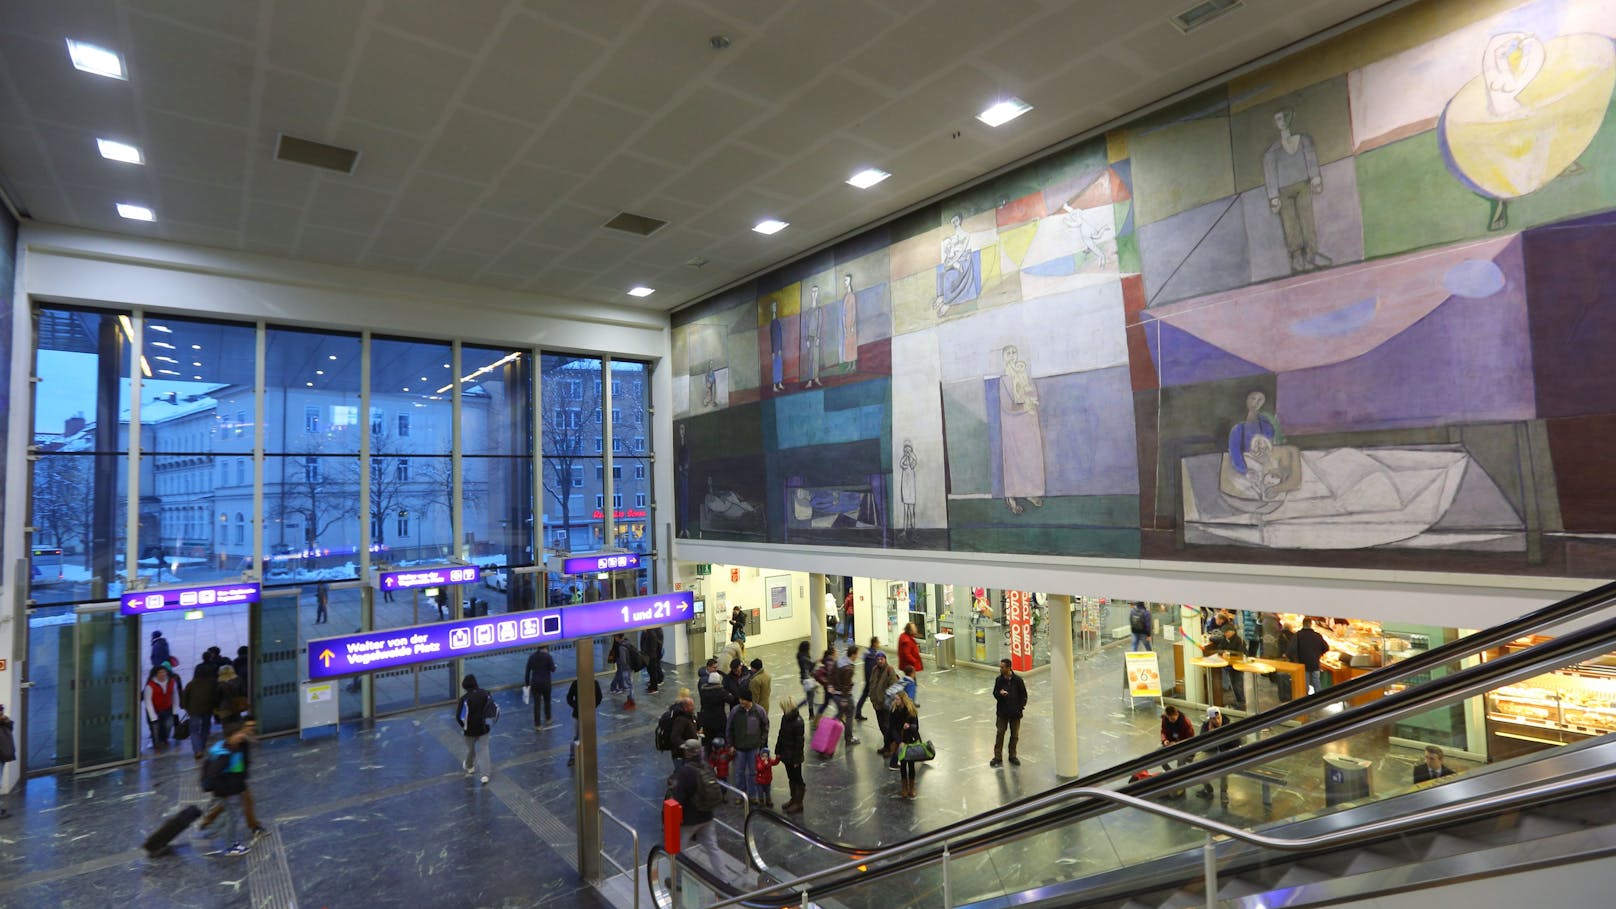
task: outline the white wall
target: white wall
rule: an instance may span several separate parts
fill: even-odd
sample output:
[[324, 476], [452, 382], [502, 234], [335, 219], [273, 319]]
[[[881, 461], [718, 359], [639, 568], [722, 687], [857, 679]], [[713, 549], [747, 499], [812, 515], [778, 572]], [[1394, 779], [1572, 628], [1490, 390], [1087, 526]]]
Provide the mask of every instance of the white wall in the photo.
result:
[[[807, 638], [810, 628], [809, 603], [809, 579], [807, 573], [756, 567], [740, 567], [738, 581], [730, 581], [731, 565], [713, 564], [711, 575], [696, 577], [693, 565], [681, 563], [676, 567], [677, 577], [688, 589], [700, 591], [699, 596], [705, 598], [709, 617], [707, 634], [712, 638], [716, 622], [727, 641], [729, 611], [738, 605], [744, 610], [755, 608], [763, 609], [759, 635], [749, 635], [747, 642], [748, 647]], [[767, 580], [782, 575], [790, 576], [790, 598], [792, 613], [789, 618], [771, 621], [767, 617]], [[724, 594], [727, 601], [721, 614], [718, 610], [719, 593]], [[777, 673], [777, 667], [770, 666], [770, 673]]]

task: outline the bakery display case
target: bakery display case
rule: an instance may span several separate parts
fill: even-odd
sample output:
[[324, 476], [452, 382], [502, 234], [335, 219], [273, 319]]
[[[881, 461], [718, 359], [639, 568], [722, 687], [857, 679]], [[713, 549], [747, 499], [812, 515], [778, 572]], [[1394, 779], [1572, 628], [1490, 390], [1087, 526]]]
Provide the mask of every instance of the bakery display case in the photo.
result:
[[[1489, 754], [1495, 761], [1616, 731], [1616, 655], [1609, 655], [1496, 689], [1485, 696]], [[1548, 639], [1540, 636], [1517, 640], [1482, 657], [1491, 659]]]

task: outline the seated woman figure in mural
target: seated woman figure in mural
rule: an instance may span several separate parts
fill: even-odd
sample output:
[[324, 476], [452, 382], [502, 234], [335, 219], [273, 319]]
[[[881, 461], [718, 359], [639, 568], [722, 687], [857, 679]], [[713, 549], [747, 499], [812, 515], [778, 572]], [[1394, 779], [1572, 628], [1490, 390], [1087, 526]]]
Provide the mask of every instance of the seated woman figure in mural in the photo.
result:
[[1302, 481], [1301, 452], [1293, 446], [1277, 446], [1266, 436], [1259, 434], [1252, 437], [1242, 459], [1242, 469], [1236, 470], [1232, 459], [1226, 455], [1220, 473], [1220, 490], [1227, 496], [1242, 500], [1277, 504], [1286, 494], [1299, 488]]
[[939, 317], [945, 314], [952, 305], [968, 299], [967, 294], [974, 294], [976, 278], [970, 238], [963, 228], [963, 216], [957, 213], [951, 217], [953, 233], [943, 238], [941, 245], [941, 271], [940, 291], [934, 301], [934, 310]]
[[1276, 444], [1283, 444], [1284, 438], [1276, 413], [1261, 411], [1267, 396], [1261, 390], [1253, 390], [1246, 397], [1246, 412], [1242, 420], [1234, 425], [1229, 432], [1227, 450], [1229, 459], [1237, 473], [1244, 474], [1246, 469], [1244, 458], [1252, 439], [1260, 434]]

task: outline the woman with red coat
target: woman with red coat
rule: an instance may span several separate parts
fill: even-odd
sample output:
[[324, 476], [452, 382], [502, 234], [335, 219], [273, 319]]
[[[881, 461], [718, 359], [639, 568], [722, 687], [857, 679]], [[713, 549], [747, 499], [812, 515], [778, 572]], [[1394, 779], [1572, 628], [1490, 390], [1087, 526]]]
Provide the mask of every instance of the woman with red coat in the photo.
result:
[[898, 640], [899, 670], [906, 673], [912, 670], [915, 678], [918, 682], [918, 675], [924, 668], [916, 637], [917, 630], [915, 624], [911, 622], [906, 625]]
[[158, 750], [166, 748], [175, 726], [175, 708], [179, 703], [180, 687], [176, 679], [170, 674], [166, 661], [152, 671], [142, 692], [142, 701], [145, 715], [150, 731], [153, 748]]

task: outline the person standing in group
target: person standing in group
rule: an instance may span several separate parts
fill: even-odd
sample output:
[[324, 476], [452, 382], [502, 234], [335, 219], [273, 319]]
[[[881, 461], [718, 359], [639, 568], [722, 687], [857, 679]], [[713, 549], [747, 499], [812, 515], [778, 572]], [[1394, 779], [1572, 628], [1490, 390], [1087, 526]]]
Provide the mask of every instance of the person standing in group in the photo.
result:
[[1235, 669], [1233, 664], [1243, 659], [1245, 654], [1245, 641], [1239, 636], [1237, 627], [1232, 620], [1221, 625], [1219, 635], [1210, 639], [1203, 650], [1209, 653], [1221, 653], [1229, 664], [1221, 669], [1223, 691], [1226, 700], [1232, 700], [1235, 709], [1245, 712], [1246, 708], [1243, 686], [1239, 671]]
[[996, 734], [990, 767], [1002, 767], [1001, 758], [1006, 729], [1010, 731], [1008, 759], [1011, 764], [1018, 767], [1021, 763], [1017, 755], [1020, 727], [1028, 697], [1026, 687], [1022, 678], [1013, 672], [1011, 659], [1001, 659], [999, 676], [995, 680], [992, 692], [996, 702]]
[[170, 647], [169, 643], [160, 630], [153, 630], [150, 637], [150, 665], [154, 668], [170, 660]]
[[772, 677], [765, 669], [762, 660], [755, 657], [750, 664], [751, 672], [748, 685], [753, 702], [766, 712], [772, 690]]
[[855, 682], [855, 661], [858, 657], [859, 649], [857, 645], [849, 645], [845, 652], [837, 657], [828, 688], [834, 698], [837, 708], [837, 718], [844, 723], [844, 741], [849, 746], [861, 744], [861, 740], [853, 734], [853, 699], [852, 694]]
[[610, 643], [607, 661], [615, 666], [615, 673], [608, 692], [616, 694], [627, 692], [632, 699], [632, 679], [631, 662], [628, 653], [629, 644], [625, 634], [619, 633], [614, 635]]
[[236, 673], [244, 692], [251, 690], [251, 661], [249, 648], [245, 645], [238, 647], [236, 656], [231, 664]]
[[845, 594], [842, 606], [843, 619], [842, 636], [845, 642], [850, 643], [854, 640], [854, 596], [850, 587]]
[[[1204, 720], [1198, 733], [1203, 736], [1222, 728], [1228, 723], [1218, 706], [1207, 707]], [[1218, 787], [1221, 803], [1226, 806], [1229, 802], [1228, 789], [1228, 773], [1218, 779]], [[1213, 748], [1207, 752], [1211, 756], [1237, 748], [1241, 743], [1237, 738]], [[1210, 799], [1213, 793], [1213, 788], [1210, 780], [1197, 791], [1197, 795], [1202, 798]]]
[[[901, 751], [908, 744], [921, 742], [918, 718], [918, 709], [905, 692], [899, 692], [896, 697], [890, 721], [896, 731], [897, 748]], [[900, 773], [901, 797], [911, 799], [916, 798], [916, 761], [899, 759], [898, 768]]]
[[[880, 650], [880, 641], [878, 637], [871, 637], [869, 643], [863, 654], [864, 682], [860, 695], [854, 709], [855, 720], [866, 722], [867, 718], [863, 713], [863, 709], [872, 691], [871, 680], [877, 661], [884, 658], [884, 654]], [[879, 698], [881, 689], [877, 688], [876, 693]]]
[[755, 782], [755, 764], [758, 750], [766, 746], [769, 727], [769, 720], [765, 709], [751, 700], [751, 694], [741, 695], [740, 703], [730, 711], [726, 724], [726, 737], [736, 751], [736, 761], [737, 773], [734, 785], [750, 798], [756, 798], [758, 794]]
[[644, 629], [640, 634], [639, 647], [646, 666], [647, 676], [646, 694], [654, 694], [658, 692], [664, 680], [664, 673], [662, 665], [664, 653], [664, 630], [658, 627]]
[[[4, 777], [6, 764], [16, 760], [16, 751], [14, 733], [14, 722], [6, 713], [4, 704], [0, 704], [0, 782]], [[11, 816], [4, 803], [6, 795], [0, 791], [0, 818], [5, 818]]]
[[1321, 690], [1322, 674], [1320, 660], [1332, 647], [1314, 627], [1312, 617], [1303, 619], [1302, 628], [1292, 637], [1287, 655], [1296, 662], [1303, 664], [1308, 694], [1313, 694]]
[[911, 622], [906, 624], [898, 642], [899, 664], [899, 670], [914, 679], [918, 684], [918, 675], [924, 668], [916, 636], [918, 632], [915, 623]]
[[180, 701], [180, 690], [177, 682], [168, 671], [167, 662], [162, 662], [152, 671], [142, 691], [141, 699], [150, 734], [152, 746], [156, 750], [166, 749], [174, 729], [175, 719], [174, 712]]
[[191, 728], [191, 743], [194, 759], [199, 762], [204, 756], [213, 720], [216, 695], [218, 668], [211, 660], [206, 658], [195, 667], [192, 680], [184, 687], [181, 697], [182, 705], [190, 718]]
[[[683, 742], [677, 749], [684, 761], [669, 778], [668, 796], [678, 802], [682, 809], [680, 846], [683, 851], [688, 851], [692, 845], [701, 844], [707, 852], [709, 862], [716, 862], [719, 854], [715, 829], [712, 822], [714, 809], [722, 804], [722, 790], [718, 788], [713, 771], [702, 759], [702, 743], [694, 738]], [[713, 790], [717, 790], [717, 803], [712, 802]]]
[[699, 720], [705, 739], [709, 744], [714, 740], [725, 736], [725, 725], [730, 705], [721, 675], [715, 670], [708, 669], [700, 678], [697, 690], [700, 708]]
[[[581, 736], [579, 720], [580, 701], [578, 680], [574, 678], [566, 695], [566, 702], [571, 709], [575, 724], [567, 767], [574, 766]], [[593, 680], [594, 702], [591, 709], [597, 710], [603, 696], [598, 680]]]
[[228, 661], [219, 663], [217, 684], [215, 690], [215, 702], [213, 713], [223, 726], [229, 724], [240, 722], [250, 707], [250, 702], [233, 666]]
[[1152, 641], [1153, 633], [1153, 620], [1149, 610], [1143, 602], [1135, 602], [1129, 613], [1130, 630], [1132, 637], [1131, 650], [1135, 652], [1149, 651], [1153, 649]]
[[666, 741], [672, 745], [671, 752], [675, 771], [683, 759], [680, 745], [689, 740], [700, 740], [701, 732], [696, 720], [694, 699], [682, 695], [670, 708], [672, 713]]
[[903, 686], [884, 653], [878, 653], [877, 658], [866, 677], [866, 686], [874, 693], [871, 699], [876, 716], [877, 729], [882, 734], [882, 746], [879, 753], [890, 758], [895, 739], [892, 735], [890, 720], [890, 706], [897, 691], [903, 690]]
[[547, 646], [540, 645], [527, 659], [524, 674], [524, 695], [531, 701], [532, 707], [534, 728], [538, 729], [553, 722], [552, 704], [552, 678], [556, 668], [555, 661]]
[[[1170, 704], [1164, 709], [1160, 726], [1161, 743], [1163, 747], [1169, 747], [1179, 742], [1187, 740], [1194, 736], [1194, 728], [1188, 717], [1182, 714], [1176, 706]], [[1165, 794], [1164, 798], [1176, 799], [1185, 797], [1183, 790]], [[1182, 767], [1190, 762], [1191, 756], [1180, 759], [1178, 766]], [[1162, 770], [1172, 770], [1171, 764], [1163, 763]]]
[[463, 766], [467, 775], [475, 774], [481, 766], [480, 782], [486, 784], [490, 781], [491, 761], [489, 746], [489, 737], [492, 722], [497, 718], [498, 708], [493, 702], [491, 694], [480, 687], [474, 674], [468, 674], [463, 678], [461, 686], [465, 693], [460, 698], [457, 709], [457, 721], [463, 730], [467, 745], [467, 751]]
[[791, 696], [782, 697], [779, 705], [782, 712], [782, 719], [777, 735], [774, 751], [776, 757], [786, 768], [790, 793], [789, 800], [781, 809], [786, 813], [798, 813], [802, 812], [806, 786], [802, 771], [806, 742], [805, 724], [797, 703]]

